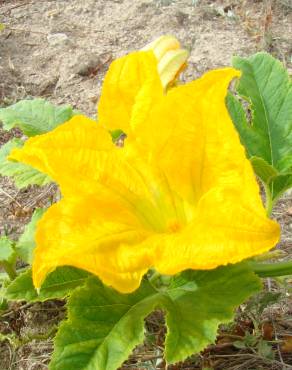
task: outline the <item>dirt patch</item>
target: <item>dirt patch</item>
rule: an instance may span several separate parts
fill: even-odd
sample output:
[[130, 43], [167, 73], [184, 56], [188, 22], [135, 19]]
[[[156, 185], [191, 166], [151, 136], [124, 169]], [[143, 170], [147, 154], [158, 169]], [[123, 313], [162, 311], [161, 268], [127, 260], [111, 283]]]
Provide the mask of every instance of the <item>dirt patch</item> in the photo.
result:
[[[245, 0], [140, 0], [83, 0], [0, 0], [0, 23], [5, 24], [5, 28], [0, 34], [0, 106], [5, 106], [26, 97], [44, 97], [55, 103], [69, 103], [87, 115], [94, 116], [104, 74], [113, 59], [130, 51], [138, 49], [162, 34], [174, 34], [190, 52], [189, 65], [182, 78], [187, 81], [196, 78], [208, 69], [229, 65], [233, 55], [246, 56], [260, 50], [268, 51], [281, 60], [292, 74], [292, 0], [257, 1]], [[0, 324], [0, 332], [12, 335], [12, 342], [6, 341], [0, 345], [0, 370], [46, 370], [52, 348], [51, 330], [64, 314], [62, 303], [49, 302], [41, 305], [12, 304]], [[17, 238], [36, 207], [49, 204], [57, 189], [51, 185], [43, 188], [33, 187], [19, 191], [8, 178], [0, 178], [0, 232]], [[234, 350], [220, 342], [216, 346], [172, 369], [201, 369], [208, 366], [217, 369], [284, 369], [283, 361], [292, 365], [290, 353], [282, 355], [278, 347], [274, 347], [275, 361], [270, 361], [257, 355], [247, 356], [244, 350]], [[165, 364], [156, 358], [161, 348], [163, 334], [161, 317], [156, 315], [148, 325], [157, 339], [154, 345], [138, 347], [124, 369], [164, 368]], [[257, 319], [272, 322], [279, 338], [283, 337], [292, 330], [288, 316], [292, 314], [288, 288], [268, 283], [267, 289], [282, 293], [283, 298]], [[291, 256], [291, 243], [292, 219], [288, 211], [292, 206], [291, 194], [279, 203], [274, 215], [282, 225], [283, 235], [280, 247], [286, 254], [284, 258]], [[0, 130], [0, 145], [14, 136], [22, 135], [17, 129], [9, 133]], [[244, 315], [241, 311], [237, 321], [242, 322]], [[25, 343], [25, 339], [34, 335], [33, 341]], [[21, 343], [14, 340], [21, 338]]]
[[142, 47], [151, 40], [162, 34], [175, 34], [190, 51], [189, 67], [185, 75], [185, 79], [192, 79], [208, 69], [221, 66], [229, 65], [233, 55], [247, 55], [264, 48], [269, 49], [291, 69], [291, 49], [292, 17], [290, 9], [280, 1], [274, 1], [271, 10], [267, 1], [202, 1], [182, 0], [178, 1], [152, 0], [134, 1], [130, 0], [102, 1], [91, 0], [51, 1], [6, 1], [2, 3], [0, 21], [7, 26], [0, 36], [0, 70], [2, 98], [14, 100], [26, 95], [47, 97], [58, 103], [70, 103], [87, 114], [95, 115], [102, 78], [112, 59], [125, 53]]

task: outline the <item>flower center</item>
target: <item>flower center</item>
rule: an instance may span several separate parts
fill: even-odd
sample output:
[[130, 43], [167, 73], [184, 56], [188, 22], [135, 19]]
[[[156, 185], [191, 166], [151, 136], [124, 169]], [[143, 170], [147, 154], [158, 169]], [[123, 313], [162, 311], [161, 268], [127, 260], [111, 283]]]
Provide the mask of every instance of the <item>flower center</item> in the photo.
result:
[[171, 233], [175, 233], [180, 231], [182, 228], [181, 222], [180, 224], [177, 220], [173, 220], [171, 221], [170, 221], [168, 225], [168, 229]]

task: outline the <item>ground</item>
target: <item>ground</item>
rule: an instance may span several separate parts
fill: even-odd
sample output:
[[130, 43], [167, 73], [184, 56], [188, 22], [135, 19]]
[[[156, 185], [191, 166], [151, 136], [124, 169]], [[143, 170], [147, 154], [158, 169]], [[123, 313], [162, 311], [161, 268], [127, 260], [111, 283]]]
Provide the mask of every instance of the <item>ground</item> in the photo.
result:
[[[69, 103], [87, 115], [94, 116], [104, 74], [112, 60], [126, 52], [140, 48], [162, 34], [174, 34], [190, 51], [188, 68], [184, 73], [183, 80], [192, 80], [208, 69], [229, 65], [233, 55], [246, 56], [260, 50], [267, 50], [281, 61], [292, 74], [292, 0], [107, 0], [0, 0], [0, 22], [6, 26], [0, 34], [0, 106], [6, 106], [26, 97], [42, 97], [59, 104]], [[287, 285], [269, 280], [265, 282], [267, 291], [281, 294], [281, 298], [262, 312], [256, 310], [256, 301], [239, 309], [237, 321], [232, 328], [222, 328], [216, 344], [201, 354], [171, 369], [198, 369], [209, 368], [226, 370], [231, 369], [292, 369], [292, 326], [291, 321], [292, 307]], [[0, 347], [0, 370], [46, 370], [52, 348], [51, 337], [59, 320], [66, 314], [62, 302], [55, 301], [39, 304], [13, 303], [0, 319], [0, 334], [13, 334], [21, 343], [3, 341]], [[8, 178], [0, 178], [0, 233], [6, 232], [16, 239], [36, 207], [46, 205], [56, 192], [55, 186], [50, 185], [43, 188], [31, 187], [19, 192]], [[156, 342], [138, 347], [124, 369], [151, 369], [166, 368], [160, 359], [163, 334], [161, 313], [157, 313], [148, 320], [149, 330], [155, 334]], [[262, 350], [236, 349], [228, 339], [243, 334], [239, 331], [255, 333], [254, 323], [250, 320], [254, 309], [261, 337], [264, 341], [275, 341], [272, 348], [274, 359]], [[284, 258], [291, 256], [292, 196], [288, 194], [279, 204], [273, 215], [280, 221], [283, 232], [282, 241], [279, 247], [285, 252]], [[22, 136], [18, 130], [7, 133], [0, 129], [0, 146], [14, 136]]]

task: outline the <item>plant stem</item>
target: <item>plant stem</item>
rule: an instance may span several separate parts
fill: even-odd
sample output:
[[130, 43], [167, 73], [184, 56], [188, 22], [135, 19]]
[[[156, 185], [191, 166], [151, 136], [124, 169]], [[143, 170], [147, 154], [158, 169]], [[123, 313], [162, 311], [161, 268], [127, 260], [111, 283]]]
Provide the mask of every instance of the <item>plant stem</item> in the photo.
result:
[[2, 264], [2, 266], [9, 277], [11, 281], [15, 279], [17, 275], [15, 268], [13, 265], [6, 261], [2, 261], [0, 264], [1, 266]]
[[251, 268], [258, 276], [263, 277], [275, 277], [279, 276], [292, 275], [292, 261], [283, 261], [285, 262], [271, 263], [267, 264], [254, 262], [249, 262], [249, 265]]
[[266, 198], [265, 205], [266, 210], [268, 218], [271, 215], [274, 203], [270, 190], [268, 186], [269, 185], [264, 185]]

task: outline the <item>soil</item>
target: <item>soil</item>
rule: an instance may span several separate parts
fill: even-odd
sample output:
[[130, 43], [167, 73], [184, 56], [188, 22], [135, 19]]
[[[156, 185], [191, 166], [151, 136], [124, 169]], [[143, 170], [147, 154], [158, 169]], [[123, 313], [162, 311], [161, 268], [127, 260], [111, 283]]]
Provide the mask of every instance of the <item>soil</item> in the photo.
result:
[[[27, 97], [42, 97], [58, 104], [68, 103], [90, 116], [95, 116], [102, 80], [111, 61], [121, 55], [140, 48], [162, 34], [174, 34], [190, 51], [188, 69], [184, 72], [183, 80], [192, 80], [208, 69], [230, 65], [233, 55], [246, 56], [260, 50], [267, 50], [281, 61], [292, 74], [292, 0], [286, 0], [84, 0], [0, 0], [0, 22], [6, 26], [0, 33], [0, 106], [5, 106]], [[0, 322], [0, 333], [13, 335], [22, 339], [21, 344], [5, 340], [0, 346], [0, 370], [46, 370], [52, 348], [51, 338], [29, 340], [35, 333], [39, 336], [54, 330], [54, 326], [64, 315], [63, 302], [55, 301], [32, 305], [13, 303]], [[55, 194], [56, 188], [50, 184], [44, 188], [32, 187], [19, 191], [15, 188], [13, 182], [6, 178], [0, 178], [0, 233], [6, 232], [14, 238], [18, 237], [36, 207], [46, 205]], [[199, 356], [171, 369], [201, 369], [205, 368], [224, 369], [292, 369], [291, 353], [281, 353], [281, 348], [274, 346], [275, 360], [269, 360], [260, 354], [248, 355], [243, 350], [231, 351], [220, 342]], [[268, 282], [267, 286], [269, 290], [283, 292], [283, 298], [257, 319], [273, 323], [273, 329], [279, 339], [292, 334], [291, 319], [292, 306], [287, 287]], [[291, 255], [292, 231], [292, 195], [288, 194], [279, 204], [273, 215], [281, 222], [283, 237], [280, 246], [287, 256]], [[125, 367], [129, 369], [153, 369], [164, 368], [164, 363], [154, 360], [143, 360], [143, 354], [154, 358], [157, 348], [143, 347], [137, 349]], [[14, 136], [22, 136], [18, 130], [6, 132], [0, 129], [0, 146]], [[158, 323], [153, 330], [161, 334], [161, 327]], [[241, 312], [237, 324], [245, 317]]]

